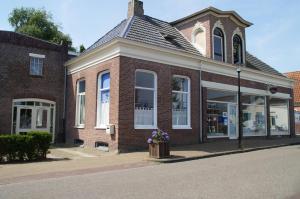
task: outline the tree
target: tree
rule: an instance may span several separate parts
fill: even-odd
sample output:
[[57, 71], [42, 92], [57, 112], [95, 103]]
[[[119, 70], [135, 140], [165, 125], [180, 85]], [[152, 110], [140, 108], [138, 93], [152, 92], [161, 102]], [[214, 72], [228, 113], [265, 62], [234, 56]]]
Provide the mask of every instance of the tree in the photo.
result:
[[86, 49], [82, 43], [79, 48], [79, 52], [81, 53], [85, 51]]
[[69, 35], [63, 33], [60, 30], [61, 27], [53, 22], [52, 13], [47, 13], [44, 9], [40, 9], [28, 8], [20, 7], [22, 8], [16, 8], [11, 12], [8, 20], [11, 26], [14, 28], [15, 32], [18, 32], [45, 40], [59, 44], [63, 43], [68, 45], [69, 49], [74, 51], [75, 48], [72, 47], [72, 41]]

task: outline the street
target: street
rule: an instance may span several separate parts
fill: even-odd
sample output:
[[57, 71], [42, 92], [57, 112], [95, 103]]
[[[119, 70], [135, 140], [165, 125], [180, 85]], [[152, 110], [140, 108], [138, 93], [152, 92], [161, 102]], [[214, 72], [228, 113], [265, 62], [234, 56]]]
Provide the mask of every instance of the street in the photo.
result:
[[249, 198], [273, 198], [300, 198], [300, 145], [291, 146], [225, 156], [178, 163], [154, 165], [136, 168], [132, 168], [123, 170], [107, 171], [90, 174], [63, 177], [54, 179], [49, 178], [41, 180], [23, 182], [4, 185], [0, 186], [0, 199], [27, 198], [33, 199], [48, 198], [82, 198], [86, 199], [93, 198], [102, 198], [106, 199], [115, 198], [152, 198], [150, 199], [159, 198], [215, 198], [229, 199], [236, 198], [240, 199]]

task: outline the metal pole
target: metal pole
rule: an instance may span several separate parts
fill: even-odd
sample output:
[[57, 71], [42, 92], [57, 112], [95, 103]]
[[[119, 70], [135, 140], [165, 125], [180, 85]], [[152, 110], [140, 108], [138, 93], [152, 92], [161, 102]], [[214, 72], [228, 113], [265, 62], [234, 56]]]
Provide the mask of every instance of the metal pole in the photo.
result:
[[242, 112], [241, 101], [241, 97], [240, 80], [240, 72], [241, 72], [240, 68], [237, 69], [238, 77], [238, 128], [239, 138], [238, 140], [239, 148], [242, 148], [242, 140], [243, 134], [242, 129], [243, 131], [242, 126]]

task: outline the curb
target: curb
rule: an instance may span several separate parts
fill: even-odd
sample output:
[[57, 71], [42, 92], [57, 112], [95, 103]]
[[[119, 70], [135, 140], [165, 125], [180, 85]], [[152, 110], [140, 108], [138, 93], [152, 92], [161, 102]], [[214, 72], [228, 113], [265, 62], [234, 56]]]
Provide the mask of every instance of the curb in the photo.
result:
[[240, 149], [232, 151], [221, 152], [204, 155], [198, 156], [187, 157], [183, 157], [171, 159], [149, 159], [146, 161], [149, 161], [159, 163], [173, 163], [189, 161], [209, 158], [221, 156], [234, 154], [245, 153], [256, 151], [283, 147], [296, 145], [300, 145], [300, 142], [294, 142], [296, 143], [282, 144], [270, 146], [260, 147], [245, 149]]

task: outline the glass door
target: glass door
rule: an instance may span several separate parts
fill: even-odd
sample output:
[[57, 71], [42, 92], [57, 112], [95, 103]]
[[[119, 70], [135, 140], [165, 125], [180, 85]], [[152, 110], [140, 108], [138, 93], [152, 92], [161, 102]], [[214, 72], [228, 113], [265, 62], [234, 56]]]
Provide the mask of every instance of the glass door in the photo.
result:
[[17, 133], [27, 132], [31, 130], [33, 126], [32, 118], [33, 114], [33, 109], [31, 108], [22, 107], [18, 107], [17, 112], [17, 130], [16, 128]]
[[228, 132], [230, 140], [231, 139], [237, 139], [238, 135], [237, 137], [237, 105], [235, 104], [228, 104], [228, 113], [229, 111], [228, 118], [229, 121], [227, 122], [229, 123], [228, 128], [229, 126], [228, 131], [230, 132]]

